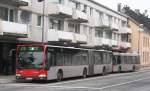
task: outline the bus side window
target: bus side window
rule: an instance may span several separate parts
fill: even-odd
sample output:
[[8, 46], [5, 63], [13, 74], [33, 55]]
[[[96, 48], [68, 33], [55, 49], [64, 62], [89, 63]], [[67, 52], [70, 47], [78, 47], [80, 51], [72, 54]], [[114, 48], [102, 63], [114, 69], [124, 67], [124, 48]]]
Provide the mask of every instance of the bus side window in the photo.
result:
[[107, 58], [106, 59], [106, 55], [107, 54], [103, 53], [103, 64], [106, 64]]
[[100, 61], [99, 59], [101, 65], [102, 63], [103, 65], [103, 55], [104, 54], [100, 53]]
[[121, 64], [121, 57], [119, 55], [117, 58], [117, 64]]
[[116, 58], [117, 57], [113, 56], [113, 60], [111, 61], [113, 61], [113, 65], [116, 65]]
[[56, 53], [56, 61], [55, 59], [56, 63], [56, 66], [63, 66], [64, 64], [64, 55], [61, 51], [60, 53]]

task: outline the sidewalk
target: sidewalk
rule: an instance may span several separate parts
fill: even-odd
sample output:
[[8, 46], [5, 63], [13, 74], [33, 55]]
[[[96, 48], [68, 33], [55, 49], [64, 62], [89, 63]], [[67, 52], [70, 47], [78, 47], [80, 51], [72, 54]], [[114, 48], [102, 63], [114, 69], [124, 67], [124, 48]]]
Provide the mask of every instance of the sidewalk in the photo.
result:
[[150, 70], [150, 67], [141, 67], [140, 70]]
[[6, 75], [0, 75], [0, 84], [4, 84], [11, 83], [15, 82], [15, 76], [13, 75], [8, 76]]

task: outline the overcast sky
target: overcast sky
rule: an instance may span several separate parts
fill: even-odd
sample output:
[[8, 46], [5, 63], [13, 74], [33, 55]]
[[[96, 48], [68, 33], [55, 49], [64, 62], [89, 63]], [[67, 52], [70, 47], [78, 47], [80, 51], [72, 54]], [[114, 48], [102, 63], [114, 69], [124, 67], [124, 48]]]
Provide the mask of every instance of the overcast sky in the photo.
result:
[[136, 9], [140, 9], [141, 11], [142, 12], [147, 9], [148, 11], [149, 17], [150, 15], [150, 0], [94, 0], [104, 5], [109, 7], [110, 8], [115, 9], [113, 10], [117, 10], [117, 5], [118, 3], [122, 3], [123, 5], [127, 5], [131, 7], [133, 10]]

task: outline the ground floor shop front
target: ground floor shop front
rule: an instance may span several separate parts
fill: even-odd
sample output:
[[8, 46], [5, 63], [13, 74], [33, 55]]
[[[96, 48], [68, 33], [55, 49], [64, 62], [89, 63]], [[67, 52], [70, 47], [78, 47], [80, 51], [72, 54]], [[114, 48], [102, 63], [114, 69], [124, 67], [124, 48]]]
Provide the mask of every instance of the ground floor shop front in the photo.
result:
[[16, 45], [18, 44], [14, 43], [0, 42], [0, 75], [11, 75], [15, 74], [15, 69], [16, 65], [15, 67], [16, 61], [16, 57], [15, 59], [16, 54], [15, 49], [16, 49]]

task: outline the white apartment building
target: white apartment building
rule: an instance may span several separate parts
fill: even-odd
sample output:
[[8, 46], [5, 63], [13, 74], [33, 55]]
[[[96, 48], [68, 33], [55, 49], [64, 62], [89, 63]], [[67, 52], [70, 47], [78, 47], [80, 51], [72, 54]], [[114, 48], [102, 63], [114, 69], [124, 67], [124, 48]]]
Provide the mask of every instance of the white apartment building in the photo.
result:
[[[131, 47], [130, 40], [130, 36], [132, 32], [130, 28], [127, 25], [127, 18], [126, 16], [107, 7], [92, 0], [44, 0], [46, 1], [38, 0], [1, 0], [0, 3], [0, 45], [3, 46], [0, 50], [2, 50], [4, 53], [1, 54], [2, 59], [8, 58], [7, 55], [10, 54], [10, 50], [14, 48], [15, 48], [16, 44], [21, 43], [40, 43], [42, 42], [52, 44], [58, 44], [58, 45], [62, 44], [77, 45], [94, 48], [103, 48], [103, 47], [115, 49], [126, 49]], [[44, 19], [43, 17], [44, 14]]]
[[[45, 0], [45, 2], [43, 2], [39, 0], [30, 0], [29, 5], [29, 6], [20, 7], [21, 9], [26, 10], [24, 13], [28, 17], [30, 21], [28, 23], [29, 27], [28, 36], [25, 40], [25, 38], [21, 39], [22, 40], [38, 42], [41, 42], [43, 37], [44, 42], [47, 43], [65, 43], [82, 44], [82, 46], [95, 47], [100, 47], [105, 46], [119, 48], [129, 48], [131, 47], [129, 41], [128, 34], [132, 33], [131, 29], [127, 27], [127, 17], [124, 15], [115, 11], [96, 2], [92, 0]], [[43, 8], [44, 10], [44, 28], [43, 27]], [[43, 30], [44, 29], [44, 35], [43, 33], [42, 35]]]

